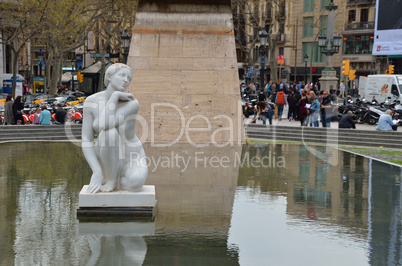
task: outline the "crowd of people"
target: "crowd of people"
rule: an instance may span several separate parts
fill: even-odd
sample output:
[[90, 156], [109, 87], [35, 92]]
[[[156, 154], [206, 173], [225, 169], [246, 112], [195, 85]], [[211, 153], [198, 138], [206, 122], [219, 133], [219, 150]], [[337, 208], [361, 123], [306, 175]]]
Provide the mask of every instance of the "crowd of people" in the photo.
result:
[[[16, 125], [19, 121], [23, 126], [26, 122], [23, 116], [24, 103], [21, 96], [16, 97], [15, 101], [13, 101], [12, 96], [8, 95], [6, 98], [4, 114], [5, 125]], [[52, 119], [51, 114], [46, 105], [42, 105], [41, 107], [36, 108], [35, 112], [33, 116], [32, 124], [37, 125], [50, 125]], [[54, 119], [53, 124], [65, 124], [66, 119], [67, 117], [67, 113], [64, 109], [62, 104], [58, 102], [57, 108]]]
[[300, 121], [301, 126], [309, 126], [319, 127], [319, 119], [321, 116], [321, 122], [323, 127], [330, 127], [331, 119], [337, 99], [337, 95], [335, 89], [328, 92], [320, 90], [320, 83], [316, 83], [304, 84], [302, 81], [297, 84], [291, 83], [274, 83], [270, 82], [263, 88], [260, 87], [252, 81], [247, 87], [242, 83], [241, 88], [242, 96], [257, 93], [258, 95], [258, 101], [252, 122], [255, 123], [257, 116], [261, 117], [265, 125], [268, 117], [270, 125], [274, 116], [281, 122], [282, 119], [284, 107], [288, 105], [288, 110], [287, 119], [291, 121]]
[[[345, 95], [345, 85], [342, 81], [336, 90], [332, 89], [328, 92], [320, 89], [320, 82], [307, 84], [300, 82], [298, 84], [290, 83], [274, 83], [270, 82], [263, 88], [253, 82], [248, 85], [241, 84], [240, 88], [242, 97], [246, 97], [251, 94], [258, 94], [258, 101], [255, 108], [254, 115], [251, 123], [256, 123], [256, 118], [260, 117], [265, 125], [268, 118], [270, 126], [274, 117], [280, 121], [282, 120], [284, 106], [288, 106], [287, 120], [292, 121], [299, 121], [301, 126], [319, 127], [319, 119], [323, 127], [331, 127], [331, 121], [334, 116], [337, 115], [335, 106], [338, 102], [338, 97], [344, 98], [345, 105], [352, 98], [351, 94]], [[375, 129], [383, 131], [397, 130], [398, 123], [392, 120], [391, 114], [391, 110], [388, 110], [381, 116]], [[339, 128], [355, 129], [358, 122], [354, 118], [353, 112], [349, 111], [340, 118], [338, 125]]]

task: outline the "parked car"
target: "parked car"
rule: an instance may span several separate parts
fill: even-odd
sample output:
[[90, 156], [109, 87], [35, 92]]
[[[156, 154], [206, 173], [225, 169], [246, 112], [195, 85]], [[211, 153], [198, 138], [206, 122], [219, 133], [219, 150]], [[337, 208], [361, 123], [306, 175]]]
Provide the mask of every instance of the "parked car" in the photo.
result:
[[48, 100], [48, 104], [49, 103], [57, 105], [59, 103], [60, 103], [64, 106], [75, 106], [79, 104], [80, 102], [77, 98], [76, 96], [72, 95], [62, 95]]
[[76, 97], [79, 101], [84, 102], [85, 102], [86, 96], [87, 95], [83, 92], [79, 91], [73, 91], [75, 92], [70, 92], [66, 95], [72, 95]]
[[50, 95], [46, 94], [38, 93], [40, 94], [31, 94], [23, 95], [23, 97], [22, 98], [25, 103], [25, 105], [29, 105], [34, 104], [40, 105], [46, 101], [48, 98], [49, 100]]

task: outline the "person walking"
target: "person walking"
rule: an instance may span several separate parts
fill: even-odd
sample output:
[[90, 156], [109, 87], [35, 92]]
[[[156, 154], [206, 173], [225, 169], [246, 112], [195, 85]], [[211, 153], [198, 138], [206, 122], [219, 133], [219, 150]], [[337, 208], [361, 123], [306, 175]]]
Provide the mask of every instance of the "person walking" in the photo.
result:
[[17, 97], [12, 106], [13, 115], [14, 119], [13, 123], [16, 124], [18, 123], [16, 122], [20, 120], [22, 125], [26, 124], [25, 123], [22, 113], [22, 111], [24, 108], [24, 104], [21, 96], [17, 96]]
[[51, 117], [51, 115], [49, 111], [48, 111], [46, 106], [44, 104], [41, 108], [42, 111], [40, 117], [40, 124], [43, 125], [50, 125]]
[[276, 96], [275, 104], [277, 105], [278, 109], [278, 120], [281, 121], [281, 119], [284, 107], [287, 103], [287, 100], [284, 92], [283, 89], [280, 89]]
[[6, 125], [10, 125], [13, 124], [13, 111], [12, 107], [13, 107], [12, 95], [7, 95], [5, 105], [5, 114], [4, 112], [5, 123]]
[[346, 89], [345, 83], [343, 80], [340, 84], [339, 89], [339, 96], [342, 98], [346, 97], [345, 96], [345, 87]]
[[296, 118], [297, 100], [294, 93], [292, 91], [289, 95], [287, 100], [288, 104], [288, 116], [287, 116], [289, 121], [295, 120]]

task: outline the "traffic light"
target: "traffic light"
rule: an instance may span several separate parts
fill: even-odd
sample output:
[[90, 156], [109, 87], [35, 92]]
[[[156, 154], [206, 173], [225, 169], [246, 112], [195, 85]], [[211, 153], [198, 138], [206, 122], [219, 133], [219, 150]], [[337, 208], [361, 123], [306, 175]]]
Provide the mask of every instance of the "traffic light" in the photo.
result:
[[79, 72], [77, 72], [77, 79], [80, 84], [81, 82], [82, 84], [83, 80], [84, 75]]
[[389, 74], [393, 74], [394, 72], [394, 65], [389, 65]]
[[344, 76], [348, 76], [349, 74], [350, 62], [349, 60], [345, 60], [341, 63], [343, 64], [342, 69], [343, 69], [342, 73]]
[[349, 70], [349, 80], [354, 80], [356, 76], [355, 77], [356, 70]]

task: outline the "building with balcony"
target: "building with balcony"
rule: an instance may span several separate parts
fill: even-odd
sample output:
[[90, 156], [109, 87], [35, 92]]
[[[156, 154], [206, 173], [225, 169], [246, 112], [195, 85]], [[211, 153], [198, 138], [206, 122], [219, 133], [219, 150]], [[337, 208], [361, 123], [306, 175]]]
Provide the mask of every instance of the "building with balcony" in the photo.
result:
[[[325, 7], [329, 4], [330, 0], [305, 0], [301, 1], [283, 1], [283, 8], [265, 3], [252, 1], [252, 12], [242, 16], [237, 14], [245, 8], [234, 9], [235, 32], [237, 37], [237, 51], [240, 77], [246, 76], [251, 65], [259, 69], [259, 50], [258, 31], [253, 25], [265, 25], [266, 29], [270, 26], [271, 32], [268, 32], [275, 37], [275, 49], [272, 54], [268, 54], [268, 59], [282, 55], [285, 63], [276, 69], [279, 81], [302, 81], [306, 78], [308, 82], [317, 82], [326, 64], [326, 56], [320, 52], [318, 45], [318, 35], [326, 35], [328, 12]], [[355, 82], [357, 86], [359, 77], [371, 74], [384, 74], [389, 64], [395, 65], [395, 73], [402, 73], [402, 55], [386, 56], [373, 56], [372, 52], [374, 40], [376, 0], [343, 0], [334, 2], [338, 7], [335, 13], [335, 23], [334, 34], [342, 36], [343, 42], [338, 52], [333, 57], [334, 68], [341, 81], [345, 79], [341, 73], [342, 61], [349, 59], [351, 68], [357, 71]], [[270, 64], [266, 64], [265, 81], [270, 80], [271, 73]], [[250, 77], [258, 80], [259, 73], [255, 73]], [[236, 27], [238, 22], [242, 27]], [[306, 65], [305, 59], [306, 55], [308, 57]]]
[[346, 9], [344, 20], [344, 29], [342, 32], [343, 39], [342, 60], [350, 60], [350, 67], [356, 71], [356, 83], [358, 83], [358, 76], [366, 76], [370, 74], [385, 73], [386, 65], [386, 58], [372, 55], [372, 52], [374, 40], [375, 16], [375, 10], [376, 2], [371, 0], [347, 0], [345, 9]]

